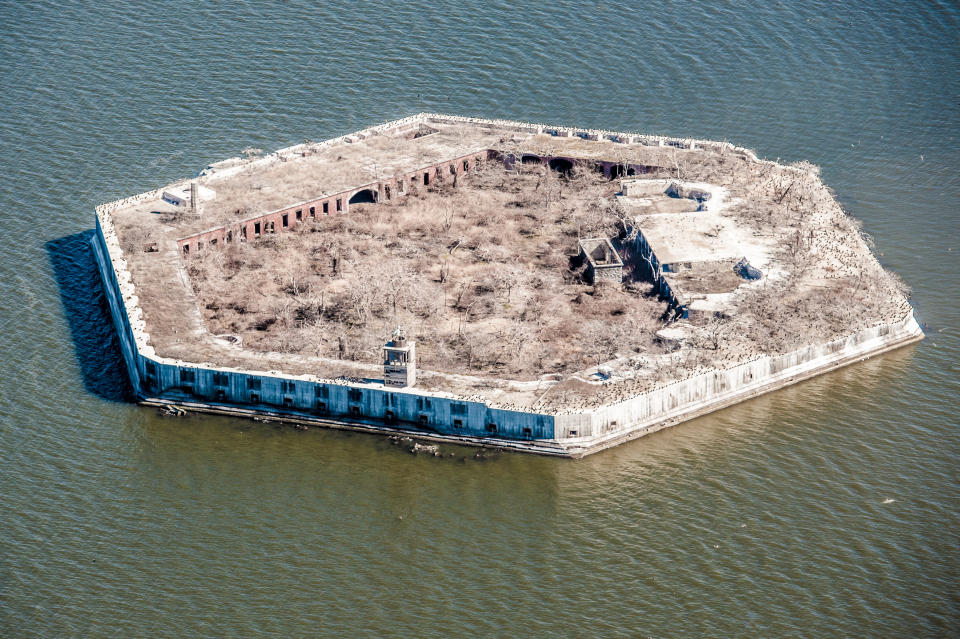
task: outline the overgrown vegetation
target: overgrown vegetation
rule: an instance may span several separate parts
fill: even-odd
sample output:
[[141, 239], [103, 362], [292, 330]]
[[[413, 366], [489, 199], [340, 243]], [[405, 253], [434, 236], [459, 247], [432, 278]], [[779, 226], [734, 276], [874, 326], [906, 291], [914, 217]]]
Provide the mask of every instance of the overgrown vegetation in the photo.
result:
[[618, 184], [581, 169], [565, 177], [538, 165], [509, 172], [493, 165], [449, 184], [374, 205], [353, 205], [350, 214], [307, 221], [292, 232], [271, 235], [246, 244], [235, 243], [188, 261], [188, 269], [212, 333], [240, 333], [247, 348], [374, 362], [392, 329], [401, 324], [417, 340], [420, 365], [430, 370], [475, 374], [496, 373], [527, 380], [548, 373], [569, 373], [613, 358], [617, 353], [655, 350], [654, 336], [666, 308], [643, 282], [620, 287], [589, 285], [582, 280], [582, 267], [576, 263], [578, 237], [616, 236], [624, 229], [613, 196]]
[[[555, 373], [567, 377], [537, 402], [543, 408], [590, 406], [618, 400], [703, 370], [834, 339], [870, 325], [904, 318], [909, 290], [876, 262], [857, 221], [844, 213], [812, 165], [787, 166], [757, 161], [729, 149], [683, 149], [521, 135], [509, 138], [468, 130], [435, 135], [458, 135], [518, 160], [512, 173], [494, 160], [485, 168], [377, 205], [352, 205], [349, 214], [306, 221], [296, 229], [244, 243], [224, 244], [183, 261], [167, 247], [174, 238], [235, 219], [316, 195], [317, 189], [389, 177], [393, 166], [425, 166], [448, 153], [440, 143], [408, 154], [408, 141], [384, 139], [336, 150], [337, 155], [291, 160], [217, 183], [218, 199], [200, 219], [181, 220], [137, 208], [114, 217], [157, 352], [180, 357], [208, 357], [240, 366], [272, 352], [304, 355], [271, 360], [304, 373], [350, 366], [312, 360], [313, 356], [371, 365], [379, 361], [380, 347], [399, 323], [416, 341], [422, 370], [478, 375], [482, 380], [425, 375], [420, 384], [457, 392], [487, 388], [489, 380], [528, 380]], [[722, 185], [730, 193], [724, 215], [774, 247], [763, 281], [735, 288], [734, 312], [717, 317], [704, 312], [685, 321], [691, 335], [676, 351], [665, 348], [654, 338], [666, 309], [647, 284], [632, 277], [629, 250], [622, 250], [628, 276], [624, 287], [594, 287], [582, 281], [583, 269], [574, 259], [578, 237], [620, 237], [626, 228], [614, 196], [620, 185], [592, 171], [594, 159], [613, 160], [647, 178], [670, 178]], [[246, 350], [209, 350], [180, 331], [189, 298], [173, 265], [186, 266], [209, 332], [241, 334]], [[569, 176], [521, 161], [525, 153], [581, 159]], [[715, 292], [728, 291], [739, 283], [718, 267], [717, 271], [694, 270], [698, 287]], [[610, 381], [570, 374], [603, 362], [616, 370]], [[689, 210], [689, 203], [658, 202], [663, 211]], [[145, 246], [156, 244], [161, 252], [145, 252]]]

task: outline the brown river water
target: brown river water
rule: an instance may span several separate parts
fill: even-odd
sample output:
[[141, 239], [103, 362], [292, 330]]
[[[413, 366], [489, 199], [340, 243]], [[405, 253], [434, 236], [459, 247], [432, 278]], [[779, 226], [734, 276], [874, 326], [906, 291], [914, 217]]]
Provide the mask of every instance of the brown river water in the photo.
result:
[[[950, 3], [719, 3], [710, 5], [557, 2], [525, 9], [521, 3], [350, 4], [166, 3], [150, 9], [124, 2], [0, 4], [0, 214], [5, 232], [0, 258], [0, 637], [445, 636], [618, 637], [951, 637], [960, 634], [958, 583], [958, 406], [960, 343], [960, 176], [960, 11]], [[443, 459], [411, 456], [383, 438], [313, 429], [303, 432], [245, 420], [195, 416], [169, 420], [125, 400], [125, 382], [88, 247], [95, 204], [163, 185], [250, 146], [268, 149], [331, 137], [423, 110], [729, 140], [771, 158], [814, 161], [849, 213], [863, 220], [880, 260], [910, 283], [927, 340], [576, 462], [503, 453], [476, 460], [471, 449], [446, 447]]]

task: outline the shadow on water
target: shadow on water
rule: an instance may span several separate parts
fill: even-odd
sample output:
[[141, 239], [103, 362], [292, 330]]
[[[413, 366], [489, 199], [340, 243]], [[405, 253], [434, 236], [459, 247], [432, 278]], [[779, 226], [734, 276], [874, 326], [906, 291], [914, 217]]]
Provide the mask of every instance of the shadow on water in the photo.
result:
[[103, 399], [118, 402], [133, 400], [133, 391], [123, 364], [119, 343], [105, 298], [101, 280], [94, 261], [90, 244], [94, 231], [89, 230], [47, 242], [45, 246], [58, 287], [74, 346], [75, 354], [86, 390]]

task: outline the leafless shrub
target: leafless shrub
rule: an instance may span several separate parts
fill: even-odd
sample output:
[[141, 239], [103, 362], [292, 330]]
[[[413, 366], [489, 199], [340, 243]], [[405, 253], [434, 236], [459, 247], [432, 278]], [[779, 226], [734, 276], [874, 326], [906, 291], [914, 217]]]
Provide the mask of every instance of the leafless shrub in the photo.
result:
[[349, 215], [307, 220], [293, 233], [277, 233], [246, 244], [233, 244], [191, 262], [191, 277], [206, 308], [205, 317], [213, 332], [241, 331], [246, 347], [344, 358], [377, 359], [379, 347], [398, 323], [413, 331], [423, 365], [438, 370], [506, 373], [516, 377], [535, 377], [547, 372], [573, 371], [623, 350], [633, 352], [650, 346], [664, 308], [658, 300], [621, 287], [590, 286], [571, 278], [570, 256], [575, 254], [577, 234], [616, 235], [620, 229], [620, 211], [609, 203], [617, 185], [581, 167], [562, 179], [544, 167], [525, 166], [514, 174], [487, 166], [442, 193], [423, 189], [414, 197], [395, 198], [376, 205], [353, 205]]
[[[563, 176], [536, 164], [518, 164], [510, 173], [494, 161], [464, 177], [412, 188], [409, 195], [373, 205], [351, 206], [351, 214], [304, 222], [294, 233], [281, 233], [253, 243], [218, 248], [188, 262], [190, 276], [211, 332], [242, 332], [246, 347], [376, 362], [381, 344], [397, 324], [403, 324], [417, 340], [421, 366], [439, 371], [504, 374], [517, 379], [575, 371], [611, 358], [660, 353], [663, 348], [653, 337], [665, 308], [646, 282], [608, 289], [586, 285], [572, 257], [579, 238], [595, 235], [616, 236], [623, 232], [622, 214], [611, 195], [619, 188], [585, 161]], [[770, 238], [779, 276], [738, 292], [737, 312], [730, 318], [703, 317], [691, 344], [651, 374], [650, 379], [669, 380], [721, 361], [731, 362], [762, 353], [780, 353], [810, 342], [830, 339], [884, 319], [901, 318], [908, 289], [898, 278], [885, 274], [871, 257], [858, 221], [844, 214], [814, 166], [803, 163], [790, 167], [752, 161], [740, 153], [622, 145], [620, 166], [641, 165], [646, 176], [708, 182], [725, 186], [735, 204], [723, 211], [741, 225]], [[370, 180], [350, 174], [349, 158], [320, 167], [258, 172], [256, 190], [225, 183], [217, 198], [248, 213], [288, 203], [317, 183]], [[178, 313], [160, 300], [148, 310], [152, 318]], [[134, 234], [123, 237], [125, 251], [145, 238]], [[500, 153], [522, 150], [514, 141], [504, 140]], [[162, 291], [161, 281], [148, 285]]]

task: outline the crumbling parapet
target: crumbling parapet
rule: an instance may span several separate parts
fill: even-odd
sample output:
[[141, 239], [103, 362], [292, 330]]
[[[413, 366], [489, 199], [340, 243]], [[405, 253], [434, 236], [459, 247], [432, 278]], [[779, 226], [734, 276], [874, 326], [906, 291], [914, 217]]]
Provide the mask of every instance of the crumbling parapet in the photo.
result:
[[581, 258], [586, 260], [588, 265], [587, 276], [590, 281], [595, 284], [600, 281], [604, 281], [618, 284], [622, 283], [623, 275], [623, 262], [613, 245], [607, 238], [591, 238], [579, 240], [579, 253]]

